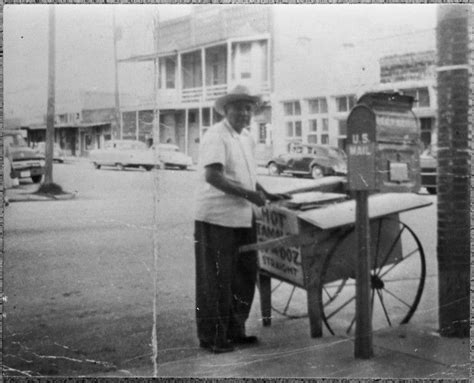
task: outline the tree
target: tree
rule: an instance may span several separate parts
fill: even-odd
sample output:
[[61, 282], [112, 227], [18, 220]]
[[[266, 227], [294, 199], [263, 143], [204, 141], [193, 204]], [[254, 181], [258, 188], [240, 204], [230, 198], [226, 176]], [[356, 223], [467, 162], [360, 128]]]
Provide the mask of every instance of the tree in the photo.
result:
[[439, 6], [438, 11], [437, 41], [438, 59], [437, 65], [438, 107], [438, 247], [437, 245], [439, 280], [439, 322], [441, 335], [469, 337], [470, 303], [469, 297], [470, 289], [470, 168], [469, 93], [469, 5], [453, 4]]

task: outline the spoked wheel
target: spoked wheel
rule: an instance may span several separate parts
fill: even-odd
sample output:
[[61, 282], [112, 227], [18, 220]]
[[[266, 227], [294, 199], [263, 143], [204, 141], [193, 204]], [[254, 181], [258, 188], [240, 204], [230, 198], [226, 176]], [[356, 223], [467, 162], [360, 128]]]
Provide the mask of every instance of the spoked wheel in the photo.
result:
[[272, 310], [277, 313], [290, 319], [294, 319], [308, 317], [306, 292], [304, 289], [289, 283], [273, 279], [276, 283], [271, 292], [272, 300]]
[[[409, 227], [397, 219], [387, 217], [371, 222], [371, 293], [370, 298], [373, 330], [395, 325], [408, 323], [415, 311], [420, 301], [424, 286], [426, 271], [425, 255], [419, 239]], [[355, 280], [357, 253], [355, 233], [353, 228], [335, 245], [326, 258], [322, 267], [321, 278], [323, 286], [323, 299], [325, 294], [331, 299], [326, 298], [321, 310], [324, 323], [331, 334], [342, 333], [351, 334], [355, 333], [355, 303], [356, 299]]]

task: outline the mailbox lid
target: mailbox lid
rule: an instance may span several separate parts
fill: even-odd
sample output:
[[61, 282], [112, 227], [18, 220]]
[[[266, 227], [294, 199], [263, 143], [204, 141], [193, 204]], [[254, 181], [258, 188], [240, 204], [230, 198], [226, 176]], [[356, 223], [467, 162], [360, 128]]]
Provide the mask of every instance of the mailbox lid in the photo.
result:
[[[374, 113], [375, 130], [374, 139], [375, 142], [406, 143], [418, 144], [420, 136], [417, 119], [412, 110], [414, 99], [412, 96], [404, 95], [397, 93], [377, 92], [379, 93], [368, 93], [363, 95], [358, 101], [357, 105], [364, 105]], [[357, 111], [358, 114], [362, 111]]]

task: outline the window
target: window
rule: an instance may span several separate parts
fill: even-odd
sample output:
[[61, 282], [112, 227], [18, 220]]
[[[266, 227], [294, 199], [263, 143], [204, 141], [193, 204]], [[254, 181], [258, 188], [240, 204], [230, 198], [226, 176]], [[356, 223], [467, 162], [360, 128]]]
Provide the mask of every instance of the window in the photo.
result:
[[284, 113], [286, 116], [301, 115], [301, 108], [300, 103], [299, 101], [295, 101], [293, 102], [285, 102], [284, 105]]
[[267, 135], [267, 128], [266, 123], [260, 123], [259, 126], [259, 138], [258, 142], [261, 143], [265, 144], [266, 143]]
[[289, 137], [293, 137], [294, 135], [294, 133], [293, 122], [287, 122], [286, 125], [286, 136]]
[[240, 78], [242, 79], [246, 79], [251, 78], [251, 44], [249, 43], [244, 43], [240, 44]]
[[411, 96], [414, 98], [414, 102], [413, 107], [429, 107], [430, 105], [430, 100], [429, 93], [427, 88], [415, 88], [413, 89], [402, 89], [401, 92], [405, 95]]
[[302, 126], [301, 121], [287, 121], [286, 124], [286, 129], [287, 137], [289, 138], [298, 137], [302, 137]]
[[318, 142], [318, 138], [316, 134], [308, 134], [307, 138], [307, 142], [310, 144], [317, 144]]
[[329, 131], [329, 127], [328, 120], [327, 118], [323, 118], [322, 121], [322, 130], [323, 132], [327, 132]]
[[313, 99], [308, 100], [309, 113], [312, 114], [320, 114], [327, 113], [328, 111], [327, 101], [326, 98], [321, 97], [323, 98], [319, 98]]
[[312, 119], [310, 120], [309, 121], [309, 132], [317, 132], [317, 119]]
[[329, 136], [328, 134], [325, 134], [321, 135], [321, 144], [327, 145], [328, 143], [329, 145]]
[[337, 111], [340, 112], [347, 112], [351, 110], [354, 106], [356, 102], [354, 94], [349, 96], [346, 96], [336, 97], [336, 103]]
[[302, 125], [301, 121], [295, 121], [295, 136], [297, 137], [301, 137], [302, 135]]
[[286, 133], [287, 138], [302, 137], [302, 121], [298, 118], [301, 114], [301, 107], [299, 101], [294, 101], [288, 102], [283, 103], [284, 113], [286, 117], [286, 123], [285, 121], [286, 129]]
[[340, 120], [338, 121], [339, 135], [344, 136], [347, 134], [347, 124], [346, 120]]
[[159, 79], [159, 88], [171, 89], [175, 88], [176, 84], [176, 57], [170, 57], [165, 57], [160, 59], [159, 66], [160, 67], [159, 71], [160, 75], [158, 81]]
[[167, 89], [171, 89], [175, 88], [175, 73], [176, 65], [174, 60], [170, 58], [166, 58], [165, 61], [165, 67], [166, 87]]
[[201, 57], [201, 53], [202, 52], [198, 51], [187, 53], [182, 55], [182, 74], [183, 88], [188, 89], [186, 88], [201, 87], [202, 85], [202, 76]]

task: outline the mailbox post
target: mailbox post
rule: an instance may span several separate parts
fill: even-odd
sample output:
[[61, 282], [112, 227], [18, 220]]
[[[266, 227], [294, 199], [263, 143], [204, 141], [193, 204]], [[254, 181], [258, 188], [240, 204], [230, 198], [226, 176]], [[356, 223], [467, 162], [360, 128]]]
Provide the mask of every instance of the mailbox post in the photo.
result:
[[355, 193], [356, 205], [356, 224], [358, 255], [356, 273], [356, 324], [355, 357], [367, 359], [373, 356], [370, 295], [370, 273], [371, 257], [368, 197], [370, 192], [417, 192], [420, 187], [420, 175], [419, 150], [420, 134], [416, 118], [412, 111], [413, 98], [395, 93], [367, 93], [358, 100], [357, 104], [351, 111], [347, 121], [348, 151], [348, 188]]

